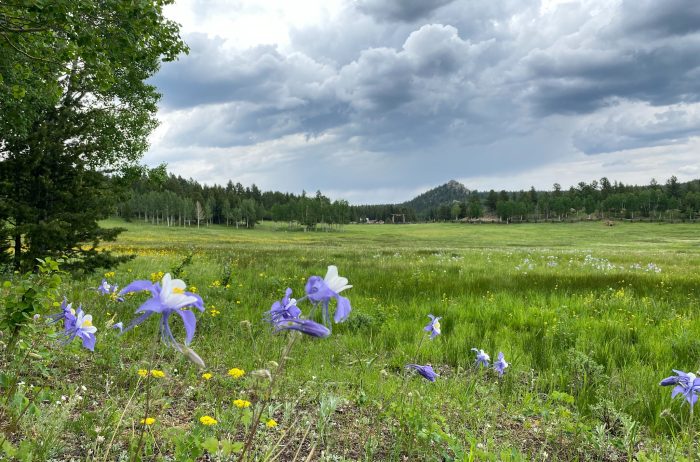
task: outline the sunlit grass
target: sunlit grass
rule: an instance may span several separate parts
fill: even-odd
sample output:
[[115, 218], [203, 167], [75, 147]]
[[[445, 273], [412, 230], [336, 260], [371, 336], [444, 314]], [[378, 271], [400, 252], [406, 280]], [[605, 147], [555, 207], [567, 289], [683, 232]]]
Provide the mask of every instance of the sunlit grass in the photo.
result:
[[[199, 316], [194, 348], [206, 360], [211, 382], [174, 352], [164, 350], [156, 366], [166, 371], [170, 381], [155, 411], [160, 428], [196, 426], [193, 414], [212, 416], [225, 428], [232, 399], [254, 399], [250, 389], [226, 376], [229, 369], [256, 370], [277, 359], [285, 338], [272, 335], [261, 317], [289, 286], [301, 297], [306, 279], [312, 274], [323, 275], [328, 264], [335, 264], [354, 286], [347, 294], [354, 308], [348, 322], [334, 326], [333, 335], [325, 340], [306, 340], [292, 355], [278, 395], [273, 398], [279, 408], [270, 414], [282, 427], [292, 424], [283, 409], [292, 405], [311, 416], [329, 395], [340, 397], [342, 412], [329, 415], [336, 428], [321, 439], [328, 453], [377, 460], [400, 460], [400, 454], [423, 454], [432, 445], [456, 457], [455, 443], [467, 453], [504, 458], [502, 451], [540, 459], [543, 451], [567, 461], [597, 449], [602, 454], [629, 452], [620, 429], [604, 421], [616, 412], [639, 423], [641, 430], [632, 445], [632, 455], [641, 448], [669, 457], [685, 439], [686, 408], [657, 383], [674, 369], [695, 370], [700, 366], [700, 320], [697, 315], [700, 256], [700, 233], [694, 225], [621, 224], [609, 228], [597, 223], [502, 226], [451, 224], [383, 226], [349, 225], [341, 232], [286, 232], [284, 224], [264, 223], [255, 231], [222, 227], [172, 228], [108, 221], [129, 230], [108, 247], [120, 253], [135, 253], [138, 258], [116, 269], [111, 281], [123, 286], [134, 279], [149, 279], [152, 273], [172, 271], [191, 252], [193, 259], [180, 276], [203, 297], [208, 310]], [[75, 430], [92, 425], [108, 426], [125, 401], [144, 359], [143, 345], [155, 335], [155, 325], [146, 325], [120, 338], [103, 329], [94, 358], [81, 365], [81, 382], [114, 382], [99, 408], [83, 410]], [[429, 313], [442, 317], [442, 336], [423, 344], [415, 361], [432, 364], [441, 376], [434, 385], [410, 376], [408, 386], [424, 400], [406, 401], [418, 414], [407, 416], [390, 404], [404, 393], [403, 365], [412, 362]], [[99, 329], [108, 319], [129, 322], [141, 299], [137, 296], [120, 305], [95, 294], [99, 278], [77, 281], [67, 296], [88, 306]], [[511, 364], [503, 381], [474, 369], [472, 347], [483, 348], [494, 358], [502, 350]], [[229, 409], [215, 409], [204, 382], [226, 389]], [[367, 433], [379, 439], [384, 448], [373, 453], [359, 443]], [[395, 422], [425, 428], [429, 439], [409, 434]], [[54, 364], [56, 377], [73, 370], [69, 363]], [[173, 321], [176, 336], [183, 337], [180, 323]], [[592, 432], [603, 421], [603, 436]]]

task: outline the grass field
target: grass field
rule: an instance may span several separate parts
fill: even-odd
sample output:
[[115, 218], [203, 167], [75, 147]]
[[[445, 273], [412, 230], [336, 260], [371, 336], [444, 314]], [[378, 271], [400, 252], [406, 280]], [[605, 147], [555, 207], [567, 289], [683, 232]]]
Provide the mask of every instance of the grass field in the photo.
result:
[[[78, 341], [62, 349], [50, 336], [26, 342], [39, 352], [31, 367], [20, 372], [26, 396], [30, 386], [44, 387], [31, 412], [23, 414], [10, 438], [14, 449], [60, 459], [126, 460], [136, 446], [146, 405], [145, 383], [136, 372], [140, 369], [162, 369], [166, 375], [149, 386], [149, 413], [156, 421], [145, 431], [145, 459], [193, 460], [208, 451], [212, 459], [234, 460], [259, 408], [264, 422], [273, 419], [279, 424], [272, 429], [261, 424], [252, 446], [255, 460], [412, 460], [680, 460], [697, 451], [688, 403], [658, 383], [675, 369], [695, 372], [700, 366], [700, 332], [699, 307], [700, 226], [679, 224], [619, 224], [609, 228], [600, 223], [497, 225], [433, 224], [409, 225], [351, 225], [338, 232], [287, 232], [283, 224], [263, 223], [255, 231], [222, 227], [170, 228], [113, 221], [105, 224], [128, 228], [110, 249], [139, 255], [107, 278], [122, 287], [135, 279], [150, 279], [153, 273], [174, 271], [201, 295], [208, 310], [199, 315], [193, 348], [204, 360], [212, 379], [204, 380], [199, 370], [173, 349], [155, 343], [158, 322], [150, 321], [120, 337], [104, 323], [131, 320], [145, 296], [137, 295], [120, 304], [94, 291], [103, 275], [69, 281], [64, 292], [70, 302], [82, 303], [99, 330], [94, 354], [82, 349]], [[280, 357], [291, 336], [272, 333], [262, 316], [289, 286], [300, 299], [308, 276], [325, 274], [328, 265], [335, 265], [354, 287], [342, 293], [352, 301], [352, 315], [326, 339], [300, 337], [285, 360]], [[494, 359], [501, 350], [510, 365], [501, 379], [492, 369], [475, 367], [474, 348], [483, 349]], [[431, 364], [439, 376], [434, 384], [403, 368], [408, 363]], [[273, 362], [286, 364], [268, 394], [267, 379], [255, 378], [249, 371], [276, 368]], [[441, 317], [442, 335], [427, 341], [428, 313]], [[172, 320], [176, 339], [185, 337], [180, 318]], [[232, 367], [247, 371], [239, 380], [226, 374]], [[212, 415], [219, 423], [206, 427], [197, 419]], [[252, 407], [240, 409], [232, 403], [237, 399], [249, 400]], [[52, 444], [48, 449], [37, 442], [42, 435]], [[180, 265], [191, 254], [191, 263]]]

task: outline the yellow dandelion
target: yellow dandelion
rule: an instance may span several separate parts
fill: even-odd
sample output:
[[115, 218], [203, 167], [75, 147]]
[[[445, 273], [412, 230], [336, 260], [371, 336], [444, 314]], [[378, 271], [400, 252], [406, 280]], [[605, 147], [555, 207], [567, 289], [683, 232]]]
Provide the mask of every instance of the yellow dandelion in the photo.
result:
[[269, 419], [268, 421], [267, 419], [266, 426], [268, 428], [273, 428], [277, 426], [279, 424], [273, 419]]
[[233, 368], [228, 371], [228, 375], [236, 379], [237, 379], [245, 375], [245, 371], [241, 369], [237, 368]]
[[217, 424], [217, 420], [209, 416], [206, 415], [201, 417], [199, 419], [202, 424], [206, 426], [211, 426]]
[[160, 370], [155, 369], [150, 371], [151, 375], [155, 378], [161, 378], [165, 377], [165, 373], [161, 370]]
[[190, 286], [189, 291], [192, 293], [197, 293], [198, 291], [196, 287], [194, 286]]
[[156, 422], [156, 419], [151, 417], [148, 417], [144, 419], [139, 420], [141, 421], [139, 422], [143, 425], [149, 426], [152, 425]]
[[251, 402], [246, 400], [238, 399], [237, 399], [233, 401], [233, 404], [237, 407], [243, 409], [241, 408], [246, 408], [250, 406], [251, 404]]
[[209, 380], [214, 376], [210, 373], [204, 373], [200, 376], [205, 380]]
[[139, 376], [143, 377], [147, 377], [148, 375], [148, 370], [144, 369], [139, 369], [137, 372]]

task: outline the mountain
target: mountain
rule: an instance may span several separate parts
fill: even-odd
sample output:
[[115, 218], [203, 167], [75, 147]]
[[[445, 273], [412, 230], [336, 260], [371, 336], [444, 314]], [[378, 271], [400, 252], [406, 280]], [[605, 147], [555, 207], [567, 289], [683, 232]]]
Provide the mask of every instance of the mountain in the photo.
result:
[[400, 205], [402, 205], [413, 208], [417, 214], [422, 214], [445, 203], [450, 204], [454, 201], [465, 201], [469, 194], [469, 190], [462, 184], [454, 180], [451, 180], [445, 184], [429, 190]]

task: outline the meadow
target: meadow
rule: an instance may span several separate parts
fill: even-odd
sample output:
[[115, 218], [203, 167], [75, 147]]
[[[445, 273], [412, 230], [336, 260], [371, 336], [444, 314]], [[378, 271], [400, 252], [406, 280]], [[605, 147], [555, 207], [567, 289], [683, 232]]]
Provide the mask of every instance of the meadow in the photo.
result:
[[[23, 334], [18, 352], [3, 358], [4, 425], [0, 448], [18, 460], [130, 460], [141, 445], [144, 460], [238, 460], [253, 426], [257, 429], [246, 455], [251, 460], [395, 461], [568, 460], [693, 460], [697, 452], [694, 423], [686, 401], [658, 383], [676, 369], [695, 372], [700, 365], [699, 281], [700, 227], [688, 224], [619, 223], [610, 228], [600, 223], [496, 225], [436, 224], [386, 225], [349, 225], [332, 232], [291, 232], [281, 223], [262, 223], [254, 230], [217, 226], [186, 229], [111, 221], [104, 224], [128, 229], [108, 249], [138, 256], [103, 276], [122, 288], [135, 279], [156, 279], [173, 272], [203, 299], [206, 310], [198, 316], [192, 347], [207, 365], [203, 370], [158, 340], [158, 322], [151, 320], [120, 336], [113, 323], [128, 323], [146, 296], [137, 293], [121, 303], [96, 291], [103, 274], [72, 278], [62, 274], [60, 294], [92, 315], [98, 331], [94, 354], [75, 341], [63, 346], [57, 339], [60, 326], [44, 323], [48, 311]], [[331, 264], [354, 286], [342, 293], [353, 303], [348, 320], [332, 326], [332, 335], [323, 339], [287, 332], [274, 333], [262, 317], [289, 287], [301, 299], [308, 276], [323, 276]], [[501, 351], [510, 365], [501, 378], [492, 368], [476, 366], [472, 348], [483, 349], [494, 360]], [[404, 365], [430, 363], [439, 376], [431, 383]], [[441, 317], [441, 334], [430, 340], [424, 329], [430, 314]], [[179, 316], [171, 322], [176, 339], [186, 336]], [[154, 379], [151, 370], [164, 372]], [[208, 426], [205, 415], [217, 422]]]

